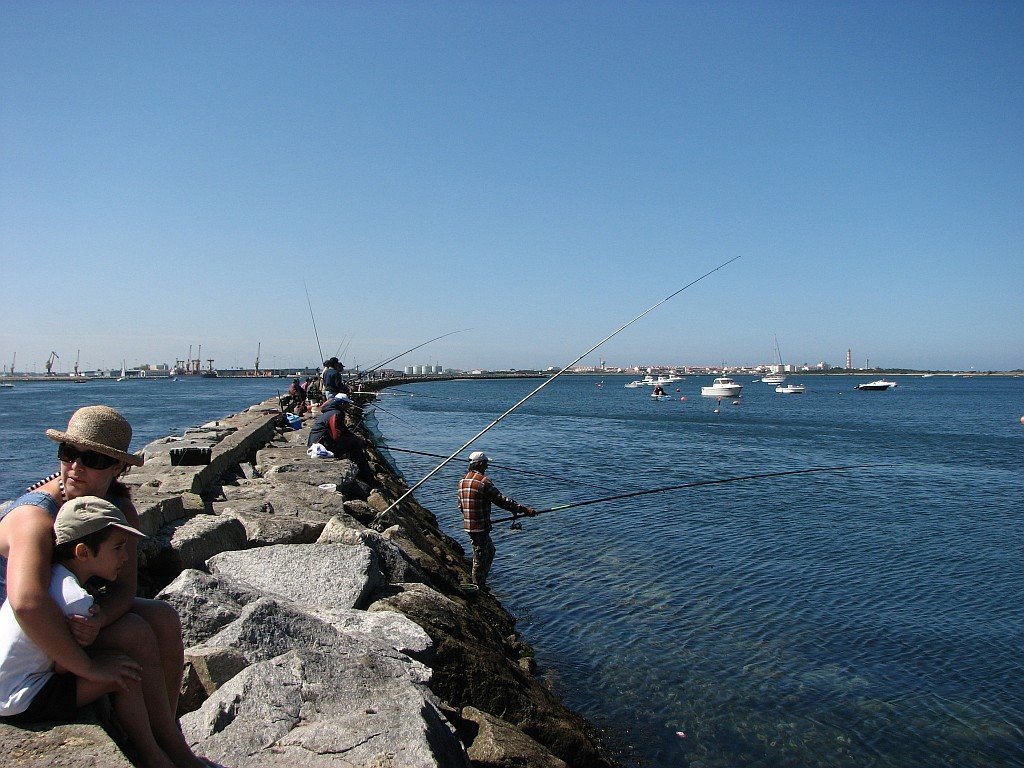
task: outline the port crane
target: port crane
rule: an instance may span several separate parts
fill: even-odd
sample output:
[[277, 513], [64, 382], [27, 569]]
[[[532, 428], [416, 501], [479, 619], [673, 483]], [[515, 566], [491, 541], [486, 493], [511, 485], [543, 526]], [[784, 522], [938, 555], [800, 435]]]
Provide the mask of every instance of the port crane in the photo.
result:
[[53, 375], [52, 370], [53, 364], [55, 359], [60, 359], [56, 352], [51, 351], [50, 355], [47, 361], [44, 363], [46, 371], [47, 376]]
[[258, 349], [254, 365], [254, 376], [259, 378], [260, 364], [260, 358], [261, 342], [258, 342]]

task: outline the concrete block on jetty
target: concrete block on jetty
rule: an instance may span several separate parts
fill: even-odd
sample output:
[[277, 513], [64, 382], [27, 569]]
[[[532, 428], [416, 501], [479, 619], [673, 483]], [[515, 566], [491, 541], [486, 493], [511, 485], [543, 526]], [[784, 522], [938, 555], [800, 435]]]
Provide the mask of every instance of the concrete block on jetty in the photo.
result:
[[[411, 498], [384, 512], [408, 488], [367, 439], [366, 457], [375, 478], [360, 477], [353, 461], [310, 459], [305, 455], [306, 428], [296, 431], [280, 427], [276, 402], [271, 401], [145, 446], [146, 463], [126, 476], [148, 540], [140, 551], [140, 592], [170, 601], [182, 616], [187, 669], [179, 711], [183, 732], [198, 753], [231, 767], [316, 766], [546, 768], [613, 765], [591, 725], [563, 705], [531, 672], [532, 650], [517, 636], [514, 620], [489, 593], [464, 593], [469, 564], [460, 543], [440, 531], [435, 516]], [[95, 722], [44, 729], [0, 728], [0, 748], [10, 766], [58, 765], [124, 768], [124, 757]], [[172, 463], [172, 449], [209, 449], [209, 463], [192, 466]], [[77, 757], [71, 743], [89, 744]]]

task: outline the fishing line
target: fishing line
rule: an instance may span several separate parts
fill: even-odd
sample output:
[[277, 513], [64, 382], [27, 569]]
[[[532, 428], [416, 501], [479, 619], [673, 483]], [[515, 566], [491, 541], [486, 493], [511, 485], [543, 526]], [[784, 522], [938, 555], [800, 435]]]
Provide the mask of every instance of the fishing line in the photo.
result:
[[[785, 476], [858, 469], [893, 466], [892, 464], [879, 463], [875, 464], [852, 465], [782, 471], [700, 481], [634, 492], [624, 493], [606, 497], [559, 505], [537, 511], [536, 515], [610, 501], [662, 493], [671, 491], [743, 481]], [[513, 516], [492, 520], [492, 523], [515, 522], [520, 518], [519, 514]]]
[[[503, 470], [519, 474], [534, 476], [550, 480], [556, 480], [561, 482], [597, 488], [604, 490], [611, 490], [608, 486], [588, 482], [580, 480], [574, 480], [569, 478], [532, 471], [515, 468], [495, 463], [488, 461], [489, 467]], [[390, 452], [392, 451], [417, 455], [435, 458], [445, 458], [444, 454], [437, 454], [414, 450], [394, 447], [385, 443], [382, 447]]]
[[379, 403], [373, 402], [374, 403], [369, 403], [365, 406], [361, 407], [359, 406], [355, 406], [365, 413], [370, 406], [391, 416], [410, 427], [415, 428], [415, 425], [399, 416], [395, 413], [388, 410], [379, 405]]
[[528, 400], [547, 386], [571, 367], [628, 327], [685, 290], [740, 258], [742, 254], [730, 259], [675, 291], [620, 327], [580, 355], [557, 372], [503, 413], [459, 448], [450, 456], [403, 494], [384, 511], [386, 512], [395, 507], [458, 455]]
[[307, 286], [304, 279], [304, 287], [309, 308], [311, 319], [320, 357], [321, 361], [326, 359], [323, 355], [317, 330]]
[[360, 376], [372, 373], [387, 364], [407, 354], [428, 344], [446, 337], [452, 335], [472, 330], [470, 328], [466, 328], [444, 334], [419, 344], [392, 357], [373, 366], [360, 374]]

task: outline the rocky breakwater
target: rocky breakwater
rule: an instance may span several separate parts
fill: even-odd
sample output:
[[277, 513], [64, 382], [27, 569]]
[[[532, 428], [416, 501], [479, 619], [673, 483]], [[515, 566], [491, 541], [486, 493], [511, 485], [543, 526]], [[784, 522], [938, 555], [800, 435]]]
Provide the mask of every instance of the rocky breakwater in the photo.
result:
[[[388, 509], [408, 489], [367, 438], [366, 456], [374, 477], [361, 476], [352, 460], [309, 459], [304, 451], [308, 425], [297, 431], [281, 427], [275, 404], [268, 403], [145, 446], [146, 464], [127, 475], [148, 540], [139, 552], [142, 589], [174, 604], [182, 617], [186, 648], [186, 673], [180, 710], [182, 729], [197, 752], [228, 766], [512, 767], [613, 766], [589, 723], [565, 707], [533, 674], [532, 651], [516, 634], [514, 620], [490, 594], [463, 591], [469, 567], [461, 544], [441, 532], [433, 514], [410, 498]], [[119, 754], [96, 760], [97, 744], [78, 762], [71, 741], [84, 735], [69, 725], [62, 742], [61, 731], [0, 729], [0, 750], [15, 744], [22, 758], [15, 765], [122, 766]], [[194, 455], [206, 459], [209, 464], [175, 466], [171, 460]]]

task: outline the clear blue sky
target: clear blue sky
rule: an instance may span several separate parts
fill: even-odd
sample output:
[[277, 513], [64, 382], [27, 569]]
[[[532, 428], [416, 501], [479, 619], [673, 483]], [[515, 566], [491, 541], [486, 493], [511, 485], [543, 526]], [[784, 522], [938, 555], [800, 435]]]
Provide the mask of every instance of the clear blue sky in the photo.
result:
[[346, 362], [367, 366], [446, 331], [473, 328], [397, 361], [469, 367], [539, 367], [565, 364], [623, 323], [699, 275], [736, 255], [743, 258], [662, 306], [584, 362], [730, 364], [770, 362], [775, 333], [786, 362], [842, 364], [850, 347], [857, 365], [986, 370], [1024, 367], [1024, 10], [1022, 2], [399, 2], [5, 2], [0, 11], [0, 364], [39, 370], [52, 349], [68, 371], [80, 349], [82, 368], [171, 361], [199, 345], [218, 367], [250, 366], [261, 343], [263, 366], [319, 362], [302, 281], [306, 281], [325, 356], [349, 342]]

